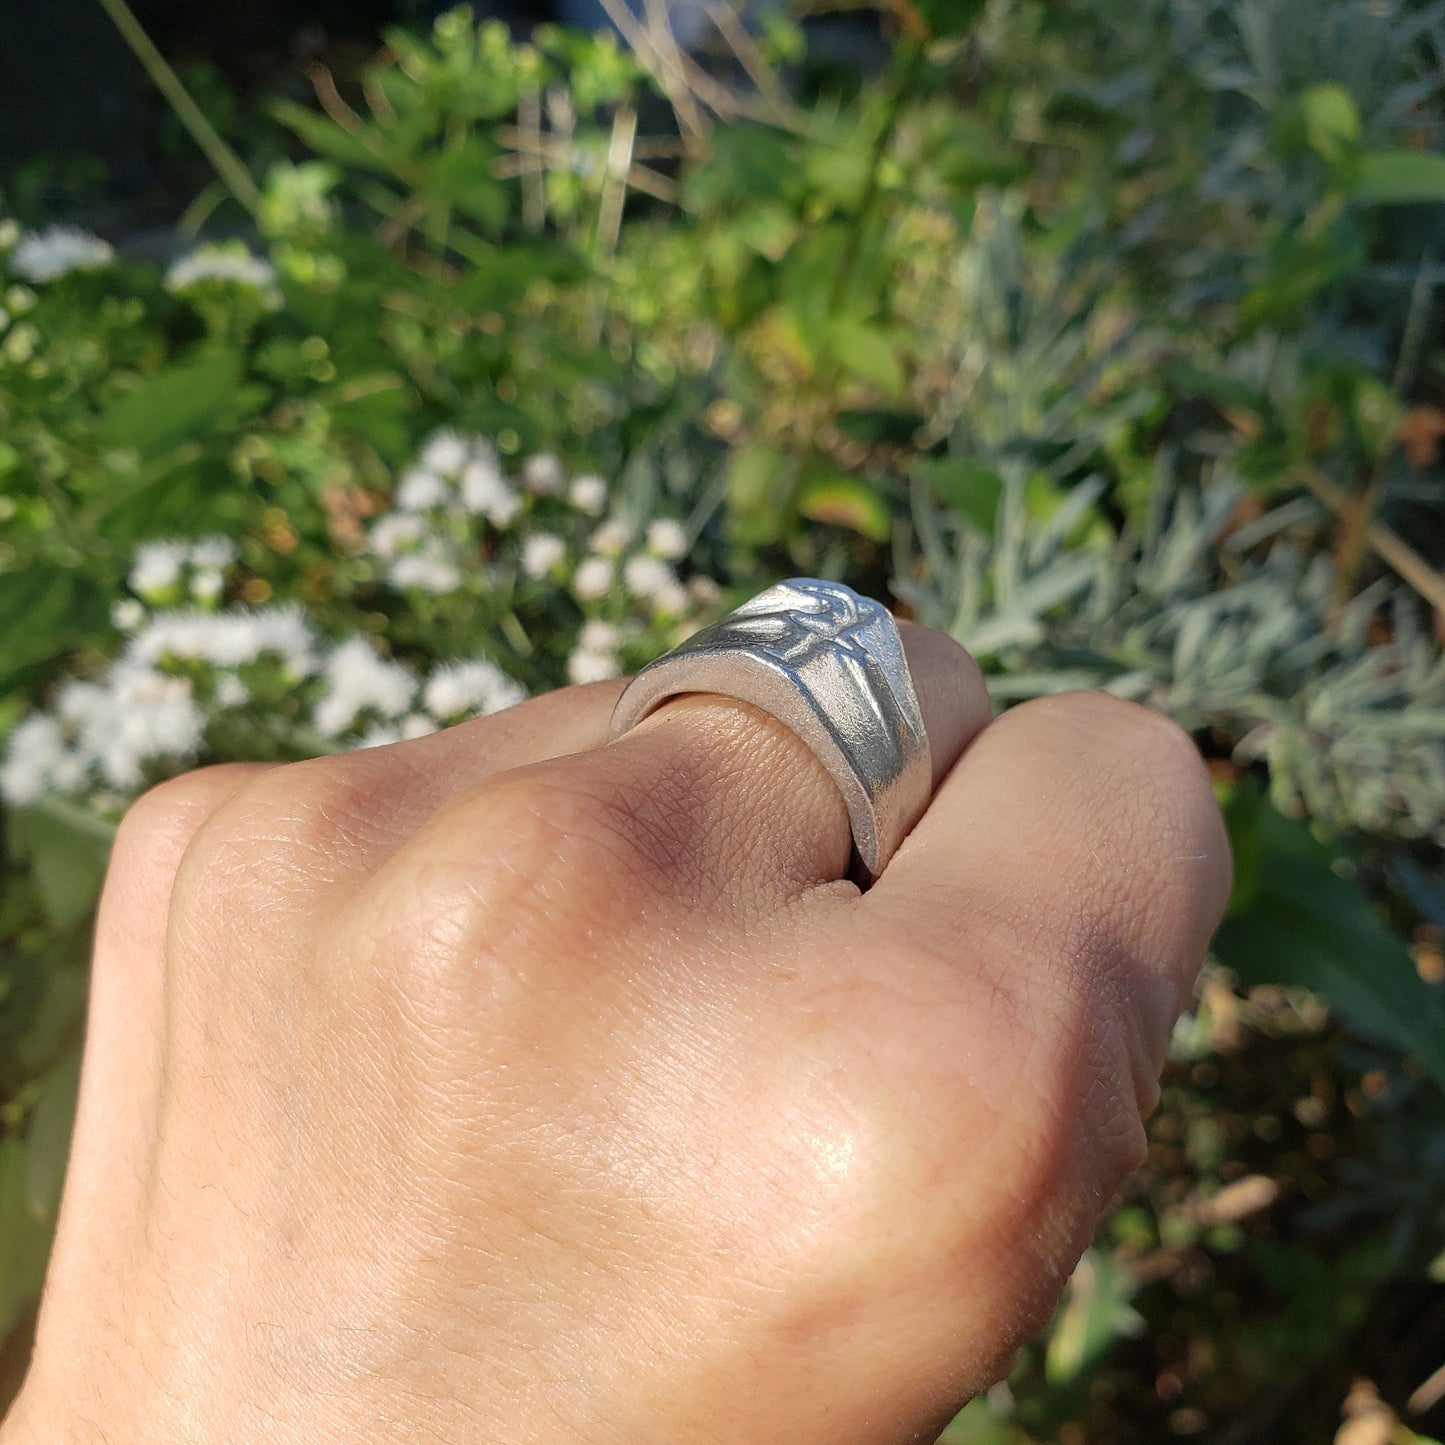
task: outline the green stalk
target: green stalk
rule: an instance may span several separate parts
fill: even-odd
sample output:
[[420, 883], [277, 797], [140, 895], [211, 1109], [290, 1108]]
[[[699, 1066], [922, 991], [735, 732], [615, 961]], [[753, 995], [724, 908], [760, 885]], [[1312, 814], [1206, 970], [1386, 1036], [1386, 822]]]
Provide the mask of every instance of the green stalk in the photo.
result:
[[187, 91], [177, 74], [157, 49], [124, 0], [98, 0], [196, 144], [205, 155], [232, 196], [255, 218], [260, 215], [261, 195], [246, 166], [222, 138]]
[[849, 232], [830, 298], [830, 310], [836, 313], [850, 287], [861, 249], [864, 232], [871, 220], [879, 196], [882, 165], [894, 137], [903, 108], [917, 85], [923, 66], [924, 47], [915, 41], [904, 42], [905, 52], [902, 62], [896, 68], [884, 120], [871, 148], [868, 169], [854, 224]]

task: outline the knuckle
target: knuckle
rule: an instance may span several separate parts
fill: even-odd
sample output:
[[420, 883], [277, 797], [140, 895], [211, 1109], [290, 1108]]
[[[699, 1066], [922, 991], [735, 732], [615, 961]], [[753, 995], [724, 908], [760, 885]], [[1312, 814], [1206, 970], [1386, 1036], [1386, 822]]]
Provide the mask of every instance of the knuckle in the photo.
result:
[[315, 759], [271, 768], [240, 784], [204, 821], [187, 852], [180, 882], [206, 899], [229, 898], [279, 900], [316, 889], [345, 873], [377, 824], [384, 803], [367, 768], [348, 756]]
[[123, 874], [128, 880], [140, 872], [154, 885], [169, 889], [191, 844], [214, 814], [265, 765], [251, 764], [223, 764], [183, 773], [150, 788], [133, 802], [121, 819], [112, 848], [112, 878]]
[[696, 827], [683, 785], [664, 773], [644, 775], [625, 768], [599, 769], [586, 762], [502, 776], [482, 790], [473, 829], [489, 840], [489, 860], [503, 870], [546, 881], [560, 877], [568, 887], [586, 894], [601, 890], [615, 897], [618, 887], [642, 887], [651, 891], [681, 867], [694, 851]]
[[565, 760], [495, 776], [439, 814], [383, 864], [367, 896], [341, 924], [389, 988], [398, 988], [410, 1013], [499, 1017], [508, 1010], [526, 1010], [539, 984], [538, 960], [546, 960], [550, 972], [575, 960], [656, 947], [659, 913], [647, 905], [665, 891], [670, 852], [684, 851], [682, 821], [670, 819], [666, 801], [648, 797], [647, 787], [596, 776], [594, 769]]

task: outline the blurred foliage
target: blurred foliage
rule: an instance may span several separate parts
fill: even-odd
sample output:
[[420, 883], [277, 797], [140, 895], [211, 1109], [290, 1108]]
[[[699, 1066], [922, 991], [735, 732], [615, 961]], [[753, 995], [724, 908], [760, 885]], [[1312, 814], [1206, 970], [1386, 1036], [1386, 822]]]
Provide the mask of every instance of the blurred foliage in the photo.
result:
[[[296, 757], [449, 720], [433, 684], [457, 659], [533, 690], [643, 659], [729, 597], [796, 571], [844, 578], [959, 636], [979, 657], [1002, 704], [1075, 686], [1103, 687], [1169, 712], [1195, 735], [1215, 771], [1237, 861], [1236, 892], [1195, 1006], [1177, 1028], [1148, 1161], [1084, 1260], [1050, 1330], [943, 1437], [950, 1442], [1341, 1441], [1404, 1445], [1445, 1429], [1445, 1109], [1445, 865], [1444, 376], [1439, 303], [1445, 235], [1445, 6], [1412, 0], [993, 0], [981, 5], [895, 0], [891, 62], [879, 80], [813, 83], [801, 32], [787, 21], [720, 25], [709, 57], [688, 57], [639, 21], [620, 43], [543, 27], [526, 44], [457, 10], [424, 35], [399, 31], [354, 75], [313, 68], [314, 106], [286, 94], [248, 132], [208, 88], [206, 113], [260, 174], [257, 203], [213, 187], [187, 218], [234, 237], [160, 268], [0, 221], [0, 720], [10, 736], [0, 952], [0, 1324], [21, 1354], [63, 1170], [84, 1003], [89, 922], [115, 817], [144, 783], [211, 757]], [[87, 705], [128, 706], [139, 684], [190, 728], [79, 766]], [[242, 664], [215, 649], [289, 607], [306, 635], [291, 671], [257, 642]], [[215, 566], [194, 560], [217, 534], [232, 544]]]

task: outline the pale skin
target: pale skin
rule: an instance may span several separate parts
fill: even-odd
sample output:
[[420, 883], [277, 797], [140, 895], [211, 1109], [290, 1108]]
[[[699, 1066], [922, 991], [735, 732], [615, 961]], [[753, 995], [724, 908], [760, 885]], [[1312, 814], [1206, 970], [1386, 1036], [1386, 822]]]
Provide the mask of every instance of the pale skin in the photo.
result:
[[752, 707], [706, 696], [676, 700], [613, 745], [602, 745], [618, 683], [568, 689], [417, 742], [278, 768], [232, 765], [198, 771], [152, 790], [124, 819], [102, 901], [78, 1124], [30, 1375], [0, 1445], [563, 1443], [570, 1445], [880, 1445], [929, 1440], [1041, 1324], [1119, 1184], [1138, 1164], [1167, 1039], [1229, 890], [1228, 852], [1204, 768], [1185, 734], [1141, 708], [1089, 693], [1025, 704], [994, 722], [974, 663], [939, 634], [904, 628], [934, 751], [934, 802], [873, 889], [861, 894], [846, 876], [850, 833], [837, 788], [798, 739]]

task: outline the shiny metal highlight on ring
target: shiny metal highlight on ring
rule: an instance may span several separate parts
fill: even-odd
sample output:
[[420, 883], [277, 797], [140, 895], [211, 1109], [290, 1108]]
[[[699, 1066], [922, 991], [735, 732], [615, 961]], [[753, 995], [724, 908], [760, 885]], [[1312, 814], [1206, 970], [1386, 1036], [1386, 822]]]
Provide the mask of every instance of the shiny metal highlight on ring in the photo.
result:
[[856, 871], [866, 883], [875, 880], [927, 806], [931, 793], [931, 759], [922, 716], [896, 624], [884, 607], [841, 584], [801, 577], [773, 586], [642, 669], [625, 688], [612, 713], [608, 740], [616, 739], [669, 699], [686, 693], [712, 693], [746, 701], [778, 719], [815, 753], [841, 791], [852, 827]]

